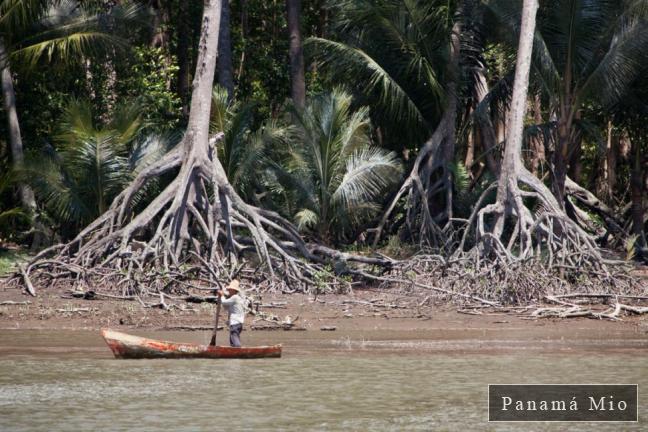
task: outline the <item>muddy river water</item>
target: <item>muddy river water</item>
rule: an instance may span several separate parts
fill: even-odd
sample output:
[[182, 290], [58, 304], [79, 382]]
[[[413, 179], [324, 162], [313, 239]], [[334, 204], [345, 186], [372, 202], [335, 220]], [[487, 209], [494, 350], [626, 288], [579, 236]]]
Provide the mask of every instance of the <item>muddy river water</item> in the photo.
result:
[[[403, 335], [338, 334], [317, 332], [251, 334], [246, 341], [252, 344], [263, 340], [284, 343], [284, 357], [280, 359], [250, 360], [115, 360], [95, 331], [42, 331], [4, 330], [0, 333], [0, 431], [197, 431], [201, 430], [298, 431], [316, 430], [327, 431], [517, 431], [521, 430], [544, 431], [648, 431], [648, 404], [642, 394], [648, 387], [648, 365], [646, 341], [641, 338], [626, 340], [622, 347], [599, 349], [582, 345], [576, 349], [561, 346], [559, 340], [517, 345], [512, 340], [473, 339], [471, 335], [445, 340], [436, 337], [408, 338]], [[639, 423], [588, 424], [540, 423], [487, 423], [487, 383], [639, 383]], [[206, 342], [209, 336], [203, 333], [135, 333], [175, 340]], [[470, 349], [477, 343], [489, 349]]]

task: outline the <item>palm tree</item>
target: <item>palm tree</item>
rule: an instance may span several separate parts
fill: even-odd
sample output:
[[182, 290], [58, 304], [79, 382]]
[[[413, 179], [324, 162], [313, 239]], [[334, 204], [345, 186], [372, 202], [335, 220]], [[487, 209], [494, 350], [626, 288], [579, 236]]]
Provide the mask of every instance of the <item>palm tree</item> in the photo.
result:
[[293, 134], [291, 126], [280, 126], [276, 120], [270, 120], [260, 125], [255, 121], [255, 103], [240, 103], [230, 99], [228, 89], [216, 85], [212, 93], [212, 103], [210, 125], [210, 133], [216, 133], [223, 132], [223, 138], [218, 144], [218, 157], [221, 162], [229, 180], [239, 194], [249, 202], [258, 203], [262, 197], [254, 193], [264, 189], [262, 174], [263, 170], [269, 162], [268, 153], [273, 148], [281, 148], [287, 146]]
[[219, 33], [219, 55], [217, 60], [218, 84], [226, 89], [230, 100], [234, 97], [234, 80], [232, 60], [231, 24], [231, 9], [229, 0], [222, 0], [221, 11], [221, 19]]
[[306, 96], [305, 73], [301, 29], [301, 0], [286, 0], [287, 21], [288, 27], [290, 48], [289, 53], [291, 84], [291, 95], [294, 105], [300, 109], [304, 108]]
[[413, 148], [428, 138], [439, 121], [444, 111], [450, 52], [450, 42], [453, 24], [454, 2], [435, 0], [341, 0], [332, 5], [331, 16], [335, 17], [334, 30], [343, 40], [332, 40], [320, 38], [311, 38], [306, 42], [311, 53], [323, 67], [331, 72], [335, 81], [350, 85], [355, 92], [363, 97], [362, 101], [372, 107], [372, 117], [394, 137], [399, 148]]
[[[12, 70], [11, 65], [15, 62], [32, 67], [40, 60], [70, 62], [84, 54], [92, 53], [107, 47], [124, 46], [124, 40], [111, 33], [117, 23], [131, 23], [139, 18], [140, 8], [128, 2], [112, 9], [110, 15], [93, 13], [92, 7], [84, 2], [69, 0], [0, 0], [0, 68], [2, 88], [2, 96], [7, 114], [9, 137], [14, 168], [19, 170], [24, 160], [23, 144], [17, 112]], [[22, 204], [28, 211], [33, 212], [36, 207], [32, 191], [25, 185], [19, 186]]]
[[[638, 75], [648, 57], [648, 30], [645, 19], [641, 19], [640, 14], [646, 12], [645, 1], [591, 0], [552, 0], [542, 2], [538, 14], [537, 28], [535, 33], [534, 62], [535, 78], [551, 102], [550, 111], [557, 114], [556, 142], [553, 157], [552, 189], [559, 203], [565, 206], [565, 185], [570, 157], [580, 144], [577, 122], [585, 106], [591, 102], [601, 105], [608, 105], [619, 99]], [[516, 0], [491, 0], [489, 5], [506, 29], [505, 34], [514, 41], [519, 31], [520, 2]]]
[[292, 210], [299, 229], [312, 231], [322, 240], [329, 242], [349, 237], [358, 226], [376, 213], [386, 190], [400, 180], [401, 168], [395, 154], [376, 147], [371, 146], [369, 112], [365, 106], [352, 112], [352, 96], [337, 87], [332, 92], [320, 95], [309, 101], [303, 111], [294, 110], [298, 139], [292, 142], [277, 174], [277, 178], [287, 196], [288, 205], [293, 204]]
[[[72, 100], [66, 108], [58, 134], [55, 138], [55, 147], [47, 154], [28, 160], [22, 176], [33, 188], [48, 210], [62, 223], [71, 225], [75, 228], [83, 226], [105, 212], [114, 198], [142, 169], [162, 156], [170, 148], [170, 140], [164, 138], [142, 135], [144, 127], [136, 104], [117, 106], [108, 124], [101, 126], [95, 125], [89, 101]], [[138, 198], [142, 198], [146, 191], [141, 189]]]
[[648, 263], [648, 241], [647, 237], [648, 217], [646, 213], [646, 185], [648, 177], [648, 126], [645, 122], [648, 117], [648, 81], [642, 76], [636, 80], [629, 88], [627, 93], [615, 104], [607, 108], [609, 112], [614, 113], [614, 123], [626, 130], [631, 143], [628, 160], [630, 173], [629, 186], [631, 202], [630, 211], [630, 231], [635, 239], [633, 243], [634, 255], [636, 259], [645, 259]]

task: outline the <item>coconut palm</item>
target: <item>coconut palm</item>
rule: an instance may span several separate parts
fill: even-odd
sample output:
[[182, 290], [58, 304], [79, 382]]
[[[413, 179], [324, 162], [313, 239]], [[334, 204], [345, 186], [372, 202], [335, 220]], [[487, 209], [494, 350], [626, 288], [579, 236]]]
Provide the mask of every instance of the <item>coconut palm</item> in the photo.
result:
[[451, 37], [453, 24], [454, 2], [435, 0], [344, 0], [331, 3], [331, 15], [334, 19], [334, 27], [341, 40], [331, 40], [320, 38], [310, 38], [307, 42], [308, 51], [331, 73], [335, 81], [350, 85], [356, 93], [363, 96], [363, 103], [372, 106], [372, 115], [395, 139], [394, 147], [411, 148], [427, 139], [440, 119], [445, 105], [445, 86], [447, 79]]
[[648, 115], [648, 81], [642, 76], [630, 86], [627, 93], [615, 104], [607, 108], [614, 116], [614, 123], [624, 128], [627, 132], [631, 142], [628, 158], [630, 172], [629, 181], [629, 186], [631, 202], [629, 219], [626, 225], [630, 225], [633, 240], [631, 242], [634, 258], [648, 262], [648, 214], [646, 210], [646, 198], [648, 190], [646, 186], [648, 178], [648, 129], [646, 122]]
[[216, 85], [212, 93], [212, 104], [210, 126], [210, 133], [217, 133], [221, 132], [225, 135], [218, 144], [218, 156], [230, 182], [239, 193], [250, 202], [257, 202], [260, 198], [254, 193], [263, 189], [261, 173], [268, 160], [267, 156], [270, 149], [284, 147], [291, 138], [292, 130], [291, 126], [282, 126], [275, 120], [269, 120], [259, 125], [255, 118], [255, 103], [241, 103], [230, 99], [227, 89]]
[[[170, 147], [171, 139], [142, 135], [143, 124], [136, 104], [117, 106], [109, 123], [102, 126], [94, 122], [89, 102], [73, 100], [68, 104], [62, 120], [59, 133], [55, 138], [54, 147], [46, 154], [28, 160], [21, 176], [27, 180], [47, 209], [62, 223], [71, 224], [75, 229], [88, 223], [104, 212], [115, 197], [141, 169], [161, 157]], [[146, 191], [142, 190], [137, 198], [141, 198]]]
[[351, 110], [352, 96], [338, 88], [331, 92], [317, 96], [309, 101], [303, 111], [295, 110], [293, 114], [295, 119], [298, 139], [292, 142], [277, 173], [277, 179], [280, 184], [275, 190], [282, 190], [288, 198], [288, 207], [292, 211], [299, 229], [313, 232], [323, 240], [329, 242], [348, 238], [358, 226], [377, 211], [386, 191], [400, 180], [401, 168], [395, 154], [371, 145], [370, 136], [370, 124], [367, 107]]

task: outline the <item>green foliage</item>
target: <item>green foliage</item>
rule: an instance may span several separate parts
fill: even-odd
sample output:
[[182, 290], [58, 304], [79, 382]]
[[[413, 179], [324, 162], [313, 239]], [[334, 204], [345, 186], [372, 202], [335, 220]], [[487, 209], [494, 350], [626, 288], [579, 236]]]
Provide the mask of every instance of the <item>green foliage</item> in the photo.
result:
[[281, 163], [276, 165], [277, 183], [274, 190], [282, 192], [287, 199], [287, 207], [300, 229], [315, 233], [324, 241], [339, 241], [350, 237], [359, 226], [375, 214], [384, 193], [400, 179], [401, 167], [394, 154], [372, 146], [370, 142], [370, 125], [367, 108], [361, 108], [355, 111], [351, 109], [352, 97], [338, 88], [329, 93], [320, 95], [310, 100], [303, 112], [294, 111], [293, 115], [296, 121], [298, 139], [292, 142]]
[[454, 6], [453, 1], [429, 0], [342, 0], [331, 3], [331, 14], [335, 18], [334, 25], [341, 40], [311, 38], [307, 44], [308, 50], [332, 76], [335, 81], [349, 86], [363, 98], [363, 102], [371, 105], [373, 118], [385, 128], [394, 148], [410, 148], [426, 139], [438, 121], [443, 111], [450, 39]]
[[[648, 55], [648, 34], [645, 19], [647, 10], [629, 7], [627, 2], [608, 0], [553, 0], [542, 4], [538, 13], [534, 51], [534, 62], [535, 78], [542, 88], [552, 97], [564, 101], [571, 98], [571, 103], [577, 110], [589, 100], [605, 105], [613, 104], [620, 98], [642, 70]], [[490, 9], [498, 19], [502, 38], [515, 47], [519, 30], [520, 2], [513, 0], [494, 0], [489, 2]], [[567, 79], [570, 85], [564, 86]]]
[[68, 0], [60, 1], [26, 0], [22, 1], [12, 0], [3, 0], [0, 4], [0, 17], [0, 33], [11, 57], [11, 61], [17, 61], [33, 67], [39, 62], [51, 62], [76, 63], [85, 55], [113, 51], [127, 46], [126, 39], [119, 34], [119, 30], [127, 29], [129, 25], [140, 23], [142, 19], [142, 8], [133, 3], [126, 1], [110, 9], [110, 13], [97, 13], [96, 9], [88, 7], [87, 2]]
[[273, 148], [285, 148], [292, 137], [292, 128], [288, 126], [281, 126], [277, 121], [269, 120], [257, 126], [255, 112], [256, 104], [249, 103], [243, 104], [234, 101], [229, 102], [226, 90], [218, 86], [213, 89], [210, 128], [212, 134], [223, 132], [225, 137], [218, 143], [218, 157], [225, 170], [229, 181], [242, 196], [250, 202], [257, 202], [255, 191], [261, 189], [261, 174], [267, 163], [268, 152]]
[[[286, 1], [230, 1], [231, 11], [231, 31], [233, 68], [236, 87], [235, 95], [238, 100], [253, 100], [257, 102], [257, 109], [265, 118], [276, 116], [290, 95], [290, 80], [288, 59], [289, 39], [286, 18]], [[302, 1], [301, 25], [303, 39], [315, 34], [322, 35], [328, 25], [324, 8], [325, 0]], [[311, 94], [318, 94], [322, 89], [322, 79], [317, 70], [306, 65], [307, 90]]]
[[[289, 44], [285, 14], [285, 1], [252, 1], [245, 4], [245, 10], [241, 10], [243, 2], [231, 2], [232, 38], [232, 54], [234, 74], [236, 82], [236, 89], [235, 93], [238, 100], [254, 100], [258, 102], [263, 115], [267, 117], [276, 112], [289, 96], [290, 83], [287, 56]], [[246, 22], [245, 35], [242, 20], [243, 16]]]
[[0, 247], [0, 277], [10, 274], [12, 272], [17, 270], [19, 264], [27, 262], [30, 258], [29, 254], [22, 251], [11, 250]]
[[314, 272], [312, 279], [315, 286], [315, 295], [326, 292], [328, 291], [329, 285], [335, 281], [335, 276], [332, 269], [330, 265], [326, 265], [325, 267], [318, 271]]
[[[89, 102], [72, 100], [68, 105], [55, 140], [55, 147], [47, 154], [32, 157], [27, 161], [25, 170], [21, 174], [24, 181], [28, 181], [47, 210], [60, 222], [78, 228], [90, 222], [106, 210], [114, 198], [143, 167], [157, 159], [168, 150], [169, 144], [165, 139], [139, 135], [144, 125], [139, 113], [140, 108], [135, 104], [125, 104], [116, 108], [110, 121], [104, 125], [97, 125], [93, 120], [93, 115]], [[135, 199], [140, 199], [144, 190]]]
[[133, 47], [132, 55], [119, 64], [118, 76], [124, 77], [118, 81], [116, 91], [121, 97], [136, 100], [141, 109], [143, 118], [153, 131], [158, 133], [172, 131], [179, 127], [182, 116], [182, 102], [177, 93], [171, 89], [170, 83], [174, 83], [177, 79], [178, 67], [174, 59], [169, 57], [161, 48], [145, 47]]
[[30, 223], [31, 219], [28, 214], [19, 207], [12, 207], [14, 206], [5, 207], [4, 202], [9, 201], [3, 199], [3, 195], [9, 193], [10, 186], [12, 186], [13, 180], [12, 171], [5, 171], [0, 178], [0, 238], [15, 238], [20, 228], [24, 228]]

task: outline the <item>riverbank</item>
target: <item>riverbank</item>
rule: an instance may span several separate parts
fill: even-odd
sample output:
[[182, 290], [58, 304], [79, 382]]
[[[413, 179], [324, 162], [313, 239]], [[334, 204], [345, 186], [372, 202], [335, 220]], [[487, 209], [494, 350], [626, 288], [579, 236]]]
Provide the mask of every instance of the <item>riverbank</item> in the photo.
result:
[[[298, 346], [322, 345], [330, 349], [484, 352], [492, 353], [514, 351], [551, 352], [632, 351], [648, 349], [648, 316], [622, 316], [620, 320], [532, 318], [525, 308], [497, 309], [448, 307], [429, 298], [424, 302], [406, 295], [366, 289], [347, 295], [322, 295], [317, 298], [301, 294], [284, 295], [268, 294], [255, 298], [259, 312], [248, 316], [245, 338], [249, 344], [284, 342]], [[145, 308], [136, 301], [64, 298], [65, 293], [41, 291], [37, 297], [26, 296], [15, 289], [0, 287], [0, 330], [94, 331], [104, 327], [150, 336], [202, 343], [212, 329], [215, 305], [211, 303], [175, 303], [169, 309]], [[5, 332], [4, 346], [14, 346], [10, 341], [13, 332]]]

